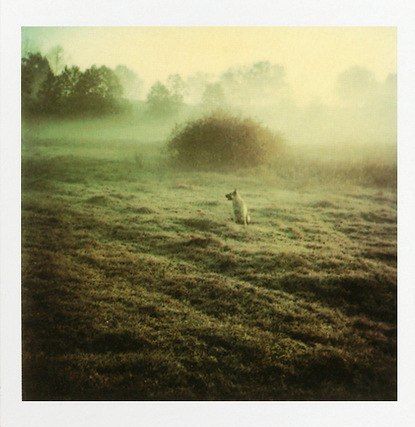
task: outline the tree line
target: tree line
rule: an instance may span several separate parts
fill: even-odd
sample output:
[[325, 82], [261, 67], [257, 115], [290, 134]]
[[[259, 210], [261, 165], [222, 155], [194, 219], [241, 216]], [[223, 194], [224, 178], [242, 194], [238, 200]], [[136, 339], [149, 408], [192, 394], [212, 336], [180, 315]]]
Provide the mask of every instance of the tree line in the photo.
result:
[[[93, 66], [83, 71], [77, 66], [64, 65], [64, 53], [61, 47], [57, 46], [45, 55], [26, 51], [22, 59], [21, 70], [22, 107], [23, 113], [53, 115], [90, 115], [110, 114], [123, 111], [131, 107], [131, 100], [141, 98], [143, 83], [133, 71], [123, 65], [119, 65], [113, 70], [106, 66]], [[246, 105], [251, 102], [259, 102], [279, 92], [284, 85], [284, 69], [266, 61], [257, 63], [244, 67], [230, 68], [218, 78], [214, 80], [207, 74], [199, 73], [188, 77], [186, 81], [178, 74], [170, 75], [164, 83], [158, 81], [151, 86], [145, 100], [145, 112], [157, 117], [177, 114], [186, 103], [197, 104], [207, 110], [223, 109], [228, 105]]]
[[94, 65], [82, 72], [78, 66], [65, 66], [60, 73], [53, 73], [49, 59], [39, 53], [30, 53], [22, 59], [21, 74], [22, 106], [23, 113], [69, 115], [74, 114], [89, 113], [93, 114], [112, 113], [119, 111], [126, 106], [122, 96], [123, 90], [119, 80], [114, 71], [105, 66], [98, 67]]
[[[130, 96], [139, 89], [142, 84], [135, 74], [125, 66], [120, 65], [113, 70], [108, 67], [94, 65], [84, 71], [77, 66], [57, 66], [57, 52], [50, 58], [39, 53], [28, 52], [21, 60], [21, 80], [22, 110], [24, 114], [37, 115], [41, 114], [65, 116], [78, 115], [94, 115], [111, 114], [123, 111], [131, 107], [131, 103], [124, 95]], [[146, 101], [146, 110], [149, 114], [160, 115], [170, 115], [178, 112], [184, 103], [180, 76], [176, 75], [168, 79], [169, 88], [158, 81], [150, 88]]]

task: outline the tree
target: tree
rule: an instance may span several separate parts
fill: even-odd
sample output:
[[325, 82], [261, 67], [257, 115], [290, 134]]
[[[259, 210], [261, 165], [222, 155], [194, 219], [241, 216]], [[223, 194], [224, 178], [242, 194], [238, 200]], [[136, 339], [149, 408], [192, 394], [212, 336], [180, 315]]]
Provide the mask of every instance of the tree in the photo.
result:
[[246, 105], [247, 101], [255, 102], [255, 104], [267, 102], [274, 99], [277, 94], [281, 92], [286, 86], [285, 79], [285, 72], [284, 67], [270, 63], [269, 61], [261, 61], [255, 63], [248, 67], [243, 67], [231, 68], [221, 75], [220, 81], [228, 99], [237, 104], [242, 105]]
[[112, 70], [105, 66], [98, 67], [94, 65], [81, 74], [74, 88], [73, 101], [77, 106], [81, 110], [93, 113], [114, 112], [118, 110], [120, 106], [120, 102], [122, 94], [122, 87], [116, 75]]
[[47, 58], [38, 53], [22, 58], [22, 111], [34, 114], [79, 114], [88, 113], [97, 114], [119, 112], [125, 105], [122, 96], [122, 87], [118, 78], [112, 70], [104, 66], [99, 67], [93, 66], [82, 73], [76, 65], [71, 67], [65, 66], [58, 75], [52, 71]]
[[213, 80], [214, 76], [206, 73], [198, 72], [191, 75], [186, 79], [186, 98], [188, 102], [193, 103], [201, 103], [203, 94], [207, 85]]
[[78, 83], [80, 79], [82, 74], [78, 66], [67, 67], [66, 65], [62, 72], [59, 76], [60, 82], [62, 89], [62, 97], [68, 101], [73, 96], [75, 92], [75, 88]]
[[176, 102], [178, 103], [182, 103], [184, 98], [184, 96], [186, 93], [186, 84], [185, 82], [179, 74], [168, 75], [170, 76], [167, 79], [167, 87], [170, 92], [172, 97], [174, 97]]
[[59, 78], [52, 73], [52, 71], [49, 71], [46, 78], [42, 84], [38, 94], [38, 101], [39, 105], [38, 107], [40, 111], [48, 113], [57, 113], [61, 111], [61, 106], [62, 90], [61, 90]]
[[53, 47], [52, 47], [46, 55], [47, 60], [48, 59], [52, 72], [56, 75], [58, 75], [63, 69], [65, 65], [66, 60], [64, 50], [61, 45], [57, 45]]
[[29, 53], [26, 57], [22, 58], [21, 75], [22, 109], [28, 111], [37, 111], [39, 100], [39, 96], [38, 96], [44, 82], [49, 78], [52, 72], [47, 59], [39, 53]]
[[[58, 76], [54, 76], [54, 80], [52, 82], [52, 87], [49, 88], [50, 94], [45, 91], [45, 96], [50, 98], [55, 101], [54, 103], [45, 99], [43, 103], [47, 103], [52, 107], [53, 104], [53, 111], [47, 108], [46, 111], [64, 114], [71, 113], [75, 113], [80, 110], [76, 102], [76, 94], [75, 89], [82, 75], [79, 67], [75, 66], [70, 67], [66, 66]], [[50, 87], [46, 80], [45, 85]]]
[[379, 85], [375, 78], [374, 74], [369, 70], [365, 68], [357, 66], [353, 66], [344, 71], [338, 76], [337, 83], [337, 92], [341, 99], [348, 104], [357, 105], [361, 106], [368, 102], [369, 98], [377, 91]]
[[160, 115], [167, 115], [175, 113], [178, 111], [182, 103], [182, 99], [175, 94], [172, 94], [167, 87], [158, 81], [151, 87], [147, 97], [147, 104], [148, 110], [151, 114]]
[[26, 58], [31, 54], [38, 53], [40, 52], [40, 48], [37, 43], [33, 40], [27, 37], [26, 38], [23, 32], [22, 33], [21, 54], [22, 58]]
[[124, 65], [119, 65], [114, 69], [115, 74], [118, 78], [123, 88], [125, 96], [129, 98], [136, 99], [140, 98], [143, 86], [143, 82], [136, 73]]
[[220, 83], [216, 82], [217, 83], [207, 84], [205, 90], [202, 97], [202, 105], [207, 109], [214, 109], [223, 108], [225, 105], [225, 97], [224, 92]]
[[338, 76], [337, 83], [337, 94], [344, 104], [350, 107], [368, 107], [383, 108], [389, 105], [395, 108], [396, 102], [396, 74], [389, 74], [384, 81], [378, 81], [373, 72], [365, 68], [357, 66], [354, 66], [347, 69]]

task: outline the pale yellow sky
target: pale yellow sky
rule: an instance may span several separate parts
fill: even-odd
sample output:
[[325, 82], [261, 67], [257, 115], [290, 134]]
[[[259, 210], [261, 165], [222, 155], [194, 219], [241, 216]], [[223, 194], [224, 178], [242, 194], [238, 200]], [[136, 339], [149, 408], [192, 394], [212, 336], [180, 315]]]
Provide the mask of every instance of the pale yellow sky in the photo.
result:
[[290, 85], [296, 100], [301, 104], [317, 98], [325, 102], [332, 102], [335, 82], [338, 74], [354, 64], [373, 71], [377, 79], [382, 80], [390, 73], [396, 73], [396, 29], [389, 27], [59, 27], [25, 27], [23, 31], [23, 39], [29, 38], [45, 52], [55, 44], [61, 44], [72, 61], [83, 68], [94, 64], [114, 67], [121, 63], [133, 69], [148, 85], [159, 79], [163, 80], [170, 74], [179, 73], [184, 77], [197, 71], [218, 74], [234, 65], [248, 65], [261, 59], [285, 66], [287, 81]]

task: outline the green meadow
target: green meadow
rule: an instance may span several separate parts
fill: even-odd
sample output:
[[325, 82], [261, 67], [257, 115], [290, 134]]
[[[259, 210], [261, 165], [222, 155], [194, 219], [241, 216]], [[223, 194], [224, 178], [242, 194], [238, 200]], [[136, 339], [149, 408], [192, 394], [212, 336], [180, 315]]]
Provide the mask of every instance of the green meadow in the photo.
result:
[[[229, 174], [178, 170], [167, 162], [164, 146], [171, 126], [153, 125], [138, 133], [127, 122], [109, 130], [98, 120], [75, 124], [71, 121], [22, 127], [22, 270], [23, 398], [29, 400], [396, 400], [396, 165], [394, 148], [379, 146], [328, 150], [320, 156], [317, 148], [295, 146], [290, 154], [268, 167]], [[249, 207], [253, 223], [246, 227], [233, 223], [232, 206], [224, 196], [236, 187]]]

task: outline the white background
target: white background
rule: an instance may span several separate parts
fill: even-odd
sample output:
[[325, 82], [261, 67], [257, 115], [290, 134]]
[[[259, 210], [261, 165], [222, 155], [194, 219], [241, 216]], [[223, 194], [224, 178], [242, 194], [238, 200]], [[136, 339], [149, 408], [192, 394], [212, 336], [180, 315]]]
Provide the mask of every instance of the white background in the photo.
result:
[[[1, 427], [22, 426], [114, 426], [118, 425], [153, 426], [343, 426], [415, 426], [415, 342], [414, 338], [415, 308], [415, 249], [415, 208], [414, 94], [415, 90], [415, 2], [399, 0], [348, 1], [280, 0], [275, 1], [253, 0], [219, 0], [215, 1], [187, 0], [142, 1], [137, 0], [1, 0], [1, 94], [1, 265]], [[398, 30], [398, 300], [398, 341], [399, 347], [398, 402], [21, 402], [20, 236], [20, 26], [60, 26], [101, 25], [210, 25], [363, 26], [396, 26]]]

